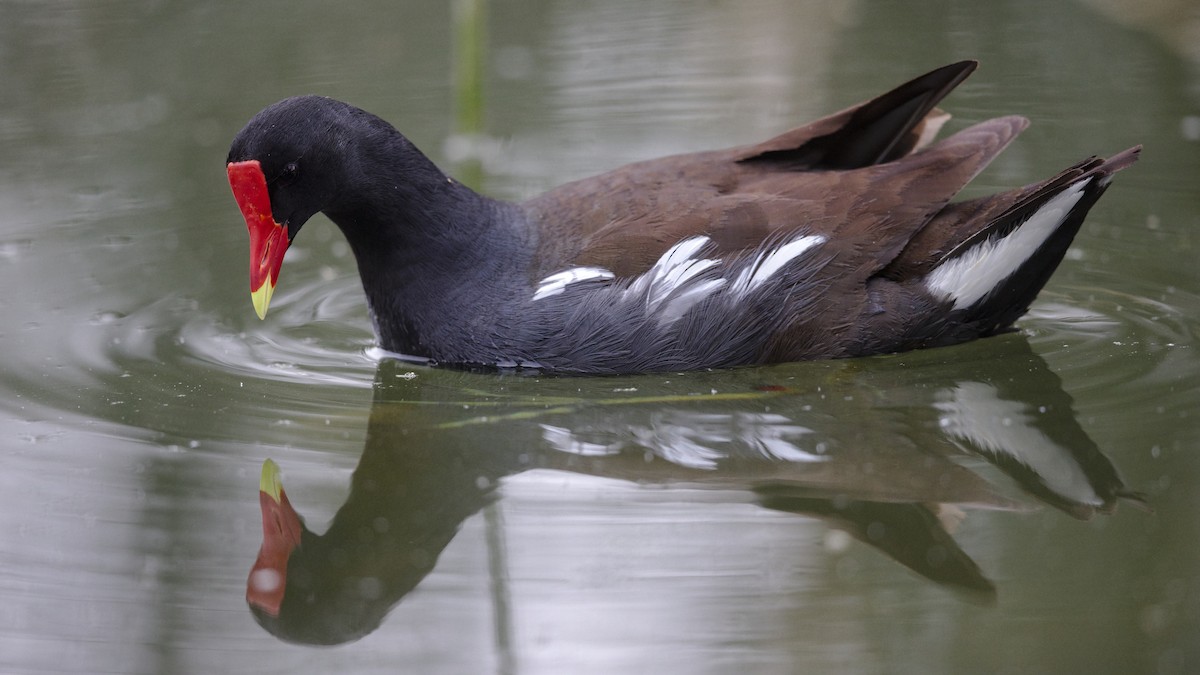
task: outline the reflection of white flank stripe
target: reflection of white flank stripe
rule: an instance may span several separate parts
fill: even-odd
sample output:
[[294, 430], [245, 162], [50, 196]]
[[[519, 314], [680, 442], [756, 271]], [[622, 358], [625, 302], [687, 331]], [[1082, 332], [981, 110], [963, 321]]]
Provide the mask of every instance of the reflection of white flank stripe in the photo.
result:
[[744, 267], [731, 287], [731, 292], [737, 295], [743, 295], [760, 285], [802, 254], [826, 241], [825, 236], [810, 235], [796, 238], [781, 246], [759, 253], [754, 260]]
[[637, 423], [604, 426], [580, 433], [564, 427], [540, 424], [543, 439], [553, 450], [576, 455], [599, 457], [615, 455], [639, 445], [652, 456], [659, 457], [673, 464], [690, 469], [713, 470], [729, 457], [736, 457], [773, 472], [772, 466], [778, 462], [809, 463], [828, 461], [829, 456], [802, 450], [796, 441], [814, 432], [808, 428], [793, 424], [787, 416], [770, 413], [712, 413], [667, 409], [650, 415], [648, 420]]
[[982, 450], [998, 457], [1007, 456], [1030, 468], [1054, 492], [1084, 504], [1098, 505], [1102, 502], [1078, 463], [1067, 450], [1033, 426], [1029, 407], [1020, 402], [1000, 398], [998, 390], [990, 385], [978, 382], [960, 382], [954, 387], [939, 393], [939, 401], [934, 405], [940, 412], [940, 425], [950, 435], [971, 443]]
[[1027, 262], [1061, 224], [1083, 195], [1083, 191], [1091, 178], [1074, 184], [1048, 201], [1014, 231], [1002, 238], [990, 238], [968, 250], [961, 255], [938, 266], [927, 275], [925, 285], [932, 294], [945, 301], [953, 300], [955, 310], [969, 307], [979, 301]]
[[563, 292], [568, 284], [592, 280], [605, 280], [614, 278], [613, 273], [605, 269], [596, 267], [577, 267], [553, 274], [541, 280], [532, 300], [537, 300], [557, 295]]
[[773, 413], [737, 413], [734, 419], [738, 436], [747, 447], [755, 448], [766, 457], [796, 463], [823, 462], [829, 460], [828, 456], [807, 451], [791, 440], [813, 433], [811, 429], [793, 424], [788, 417]]
[[578, 438], [574, 432], [569, 429], [545, 424], [538, 424], [542, 431], [542, 437], [551, 448], [560, 452], [584, 456], [606, 456], [619, 453], [622, 445], [619, 441], [608, 445], [583, 441]]

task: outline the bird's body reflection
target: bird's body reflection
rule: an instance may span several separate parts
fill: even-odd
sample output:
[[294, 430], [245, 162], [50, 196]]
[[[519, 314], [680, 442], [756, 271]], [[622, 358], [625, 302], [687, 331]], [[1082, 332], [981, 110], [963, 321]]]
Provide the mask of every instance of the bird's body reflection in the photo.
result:
[[532, 470], [556, 470], [648, 484], [715, 488], [728, 500], [753, 500], [765, 508], [823, 519], [926, 578], [986, 602], [995, 597], [995, 586], [950, 535], [964, 508], [1027, 509], [1034, 503], [1007, 496], [970, 467], [982, 457], [1037, 500], [1081, 519], [1112, 510], [1120, 497], [1141, 498], [1126, 490], [1115, 469], [1078, 424], [1059, 380], [1019, 335], [994, 340], [986, 364], [954, 359], [943, 365], [921, 356], [916, 367], [899, 358], [873, 360], [867, 368], [855, 362], [686, 375], [671, 384], [679, 394], [645, 395], [637, 383], [662, 383], [662, 378], [604, 380], [609, 396], [579, 395], [578, 380], [488, 375], [420, 369], [413, 378], [411, 365], [387, 359], [379, 367], [365, 447], [347, 498], [324, 535], [305, 530], [279, 488], [271, 498], [270, 466], [264, 468], [264, 546], [250, 578], [246, 597], [257, 620], [271, 633], [290, 641], [327, 645], [351, 641], [374, 630], [390, 610], [428, 574], [463, 522], [496, 498], [504, 477]]

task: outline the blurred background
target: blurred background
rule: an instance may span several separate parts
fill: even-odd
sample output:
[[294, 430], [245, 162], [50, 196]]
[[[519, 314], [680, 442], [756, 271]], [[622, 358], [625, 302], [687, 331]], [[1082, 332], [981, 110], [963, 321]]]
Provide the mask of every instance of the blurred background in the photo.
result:
[[[1200, 353], [1200, 7], [1190, 0], [948, 3], [762, 0], [507, 0], [332, 3], [30, 2], [0, 0], [0, 582], [0, 672], [266, 672], [577, 673], [1010, 672], [1183, 673], [1200, 671]], [[675, 376], [569, 379], [462, 373], [377, 361], [352, 257], [338, 230], [318, 216], [295, 242], [266, 322], [255, 319], [246, 291], [246, 233], [222, 170], [230, 139], [258, 109], [289, 94], [320, 93], [348, 101], [388, 119], [445, 169], [497, 197], [516, 199], [638, 159], [756, 141], [872, 96], [938, 66], [972, 57], [982, 65], [945, 103], [952, 131], [990, 116], [1024, 114], [1033, 124], [966, 192], [970, 196], [1040, 180], [1085, 157], [1145, 144], [1142, 161], [1116, 179], [1018, 333], [955, 348], [889, 357]], [[245, 604], [245, 582], [262, 537], [256, 485], [264, 459], [278, 461], [292, 503], [328, 546], [329, 584], [356, 602], [260, 625]]]

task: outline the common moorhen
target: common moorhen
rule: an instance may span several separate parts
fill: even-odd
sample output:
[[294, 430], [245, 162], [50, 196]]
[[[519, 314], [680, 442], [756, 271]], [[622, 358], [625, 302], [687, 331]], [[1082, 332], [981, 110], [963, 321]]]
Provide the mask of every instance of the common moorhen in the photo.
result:
[[311, 215], [322, 211], [342, 230], [356, 258], [374, 326], [382, 348], [437, 363], [588, 373], [667, 371], [868, 355], [953, 344], [1006, 331], [1026, 311], [1063, 256], [1086, 215], [1117, 171], [1136, 161], [1140, 146], [1105, 159], [1091, 157], [1046, 180], [1002, 193], [955, 203], [950, 200], [1029, 123], [1018, 115], [987, 120], [932, 144], [948, 115], [934, 106], [973, 71], [977, 63], [966, 61], [936, 69], [878, 97], [755, 145], [648, 160], [564, 185], [519, 204], [483, 197], [442, 172], [388, 122], [343, 102], [316, 96], [287, 98], [260, 111], [234, 139], [228, 158], [228, 177], [251, 234], [251, 293], [257, 313], [264, 317], [288, 245]]

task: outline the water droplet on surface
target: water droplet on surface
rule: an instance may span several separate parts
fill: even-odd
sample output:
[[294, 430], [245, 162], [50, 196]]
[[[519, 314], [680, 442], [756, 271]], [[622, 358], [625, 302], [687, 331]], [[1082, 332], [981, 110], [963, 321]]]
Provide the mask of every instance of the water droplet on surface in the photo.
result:
[[1200, 116], [1192, 115], [1187, 115], [1182, 118], [1180, 124], [1181, 135], [1188, 141], [1200, 141]]
[[359, 592], [362, 597], [367, 600], [375, 600], [381, 598], [383, 591], [383, 584], [377, 577], [365, 577], [359, 580], [358, 587]]

